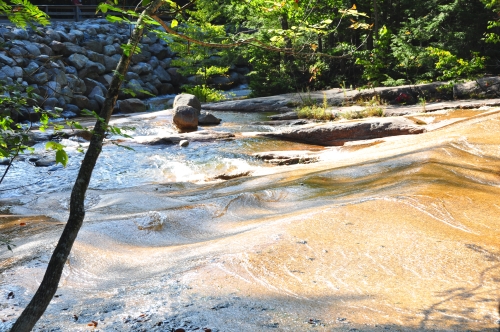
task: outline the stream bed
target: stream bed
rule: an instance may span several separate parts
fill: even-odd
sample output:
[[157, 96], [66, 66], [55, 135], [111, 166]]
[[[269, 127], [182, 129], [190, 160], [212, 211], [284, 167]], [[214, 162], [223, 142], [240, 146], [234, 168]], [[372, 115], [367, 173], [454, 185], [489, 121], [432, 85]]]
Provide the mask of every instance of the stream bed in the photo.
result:
[[[86, 198], [86, 218], [69, 259], [58, 292], [34, 331], [169, 331], [177, 329], [192, 331], [495, 331], [499, 330], [500, 268], [500, 113], [494, 112], [481, 116], [472, 112], [460, 122], [419, 135], [391, 137], [352, 146], [326, 148], [256, 137], [245, 133], [270, 131], [276, 128], [250, 124], [265, 119], [266, 114], [217, 113], [223, 124], [209, 129], [235, 133], [236, 139], [216, 142], [192, 142], [186, 149], [178, 146], [145, 146], [124, 140], [134, 152], [108, 143], [101, 155]], [[35, 292], [68, 214], [69, 192], [81, 158], [76, 150], [79, 142], [67, 140], [66, 145], [71, 149], [69, 167], [36, 168], [27, 161], [21, 162], [9, 173], [5, 186], [12, 189], [0, 192], [4, 214], [0, 219], [0, 233], [15, 243], [14, 252], [0, 251], [0, 331], [6, 331]], [[169, 111], [115, 118], [115, 125], [134, 125], [133, 136], [160, 136], [172, 133]], [[319, 154], [319, 163], [274, 167], [252, 157], [252, 152], [304, 150]], [[213, 180], [218, 174], [249, 171], [249, 175], [227, 181]], [[453, 117], [453, 110], [440, 115], [445, 119]]]

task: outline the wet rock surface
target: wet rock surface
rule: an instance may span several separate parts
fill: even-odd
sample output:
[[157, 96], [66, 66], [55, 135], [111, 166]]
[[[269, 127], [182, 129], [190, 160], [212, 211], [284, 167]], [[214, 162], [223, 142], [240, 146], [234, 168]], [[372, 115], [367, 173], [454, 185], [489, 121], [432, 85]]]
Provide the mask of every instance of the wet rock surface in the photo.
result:
[[303, 151], [285, 151], [279, 152], [274, 151], [270, 152], [262, 152], [253, 154], [254, 157], [265, 161], [268, 163], [276, 165], [283, 165], [306, 164], [311, 163], [319, 161], [319, 158], [316, 156], [311, 156], [309, 152]]
[[236, 136], [232, 133], [225, 132], [206, 130], [198, 131], [169, 136], [170, 137], [161, 137], [150, 140], [146, 139], [142, 140], [137, 140], [135, 141], [142, 144], [153, 145], [162, 145], [179, 144], [181, 141], [186, 140], [190, 142], [208, 142], [213, 141], [233, 139]]
[[425, 132], [425, 128], [420, 127], [408, 119], [391, 117], [393, 118], [370, 118], [362, 122], [358, 121], [354, 122], [335, 122], [320, 124], [312, 124], [284, 129], [277, 132], [263, 133], [264, 136], [272, 137], [327, 146], [340, 146], [349, 141], [362, 140], [401, 135], [419, 134]]

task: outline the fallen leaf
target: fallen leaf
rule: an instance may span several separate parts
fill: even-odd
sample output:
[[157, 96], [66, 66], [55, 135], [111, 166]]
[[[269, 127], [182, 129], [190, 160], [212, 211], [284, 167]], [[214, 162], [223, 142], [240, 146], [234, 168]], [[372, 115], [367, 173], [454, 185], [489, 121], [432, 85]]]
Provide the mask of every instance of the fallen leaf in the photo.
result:
[[18, 225], [22, 226], [26, 226], [26, 224], [27, 223], [23, 222]]

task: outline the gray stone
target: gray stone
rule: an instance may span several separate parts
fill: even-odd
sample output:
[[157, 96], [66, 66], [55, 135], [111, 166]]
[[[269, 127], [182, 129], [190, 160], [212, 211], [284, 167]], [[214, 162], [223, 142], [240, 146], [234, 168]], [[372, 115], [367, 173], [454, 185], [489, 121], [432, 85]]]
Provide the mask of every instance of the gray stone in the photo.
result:
[[15, 61], [11, 58], [5, 55], [0, 53], [0, 63], [6, 65], [10, 66], [14, 66], [15, 65]]
[[49, 45], [53, 52], [60, 53], [66, 48], [65, 44], [62, 43], [58, 41], [54, 40]]
[[68, 84], [67, 77], [64, 71], [59, 69], [52, 68], [46, 71], [48, 74], [50, 78], [49, 79], [58, 83], [62, 86], [64, 86]]
[[26, 41], [25, 44], [25, 48], [31, 56], [38, 56], [42, 54], [40, 50], [41, 48], [41, 44], [36, 43], [31, 43]]
[[75, 67], [71, 66], [66, 66], [64, 67], [66, 74], [77, 75], [78, 73], [78, 72]]
[[298, 115], [299, 114], [295, 111], [291, 111], [293, 112], [288, 112], [283, 114], [279, 114], [270, 116], [268, 117], [272, 120], [294, 120], [299, 118]]
[[60, 37], [60, 39], [62, 42], [66, 42], [75, 43], [76, 41], [76, 36], [72, 34], [69, 34], [65, 32], [61, 31], [56, 31], [57, 35], [58, 33]]
[[150, 73], [152, 71], [152, 67], [148, 64], [143, 62], [141, 62], [135, 65], [130, 68], [130, 71], [135, 73], [139, 75]]
[[0, 69], [7, 77], [13, 78], [15, 77], [15, 73], [13, 69], [9, 66], [5, 66]]
[[96, 100], [96, 98], [94, 97], [99, 96], [104, 97], [104, 95], [103, 91], [99, 86], [95, 86], [92, 90], [88, 96], [88, 98], [92, 100]]
[[29, 38], [29, 36], [26, 30], [25, 29], [21, 29], [17, 28], [12, 30], [12, 34], [14, 35], [15, 39], [25, 40]]
[[187, 83], [191, 85], [201, 85], [203, 82], [203, 77], [200, 75], [192, 75], [186, 78], [187, 82]]
[[108, 87], [111, 82], [113, 77], [113, 76], [109, 74], [105, 74], [107, 75], [103, 75], [102, 77], [105, 83], [103, 84], [106, 85], [107, 83]]
[[481, 98], [492, 97], [492, 98], [500, 96], [500, 77], [484, 77], [486, 78], [481, 78], [474, 81], [467, 82], [455, 84], [453, 87], [453, 97], [456, 99]]
[[49, 97], [56, 97], [56, 98], [60, 96], [60, 93], [62, 88], [60, 84], [54, 81], [50, 81], [43, 87], [41, 87], [41, 89], [46, 88], [46, 92], [45, 92], [44, 96]]
[[103, 52], [104, 42], [100, 40], [89, 40], [82, 43], [83, 47], [84, 47], [88, 50], [98, 53], [102, 54]]
[[66, 103], [66, 101], [60, 94], [59, 97], [56, 99], [58, 100], [57, 107], [61, 108], [62, 109]]
[[95, 100], [89, 100], [89, 105], [88, 109], [91, 110], [92, 110], [98, 113], [100, 112], [100, 108], [99, 103]]
[[84, 38], [84, 33], [82, 31], [74, 29], [71, 29], [69, 33], [75, 36], [76, 40], [79, 41], [83, 40]]
[[36, 167], [47, 167], [55, 165], [56, 163], [55, 159], [51, 159], [48, 158], [44, 159], [40, 159], [35, 161], [34, 163]]
[[42, 108], [45, 110], [52, 110], [56, 107], [58, 103], [58, 99], [53, 97], [49, 97], [48, 99], [47, 97], [42, 105]]
[[90, 61], [85, 55], [79, 54], [73, 54], [67, 58], [68, 62], [72, 65], [78, 70], [80, 70], [86, 67]]
[[172, 79], [168, 72], [160, 66], [158, 66], [155, 70], [154, 72], [155, 74], [162, 83], [171, 82]]
[[67, 103], [63, 108], [63, 112], [71, 112], [77, 115], [80, 115], [81, 112], [79, 107], [76, 105]]
[[34, 75], [32, 75], [32, 79], [34, 83], [41, 85], [46, 83], [47, 81], [48, 83], [49, 78], [48, 74], [46, 72], [42, 72]]
[[160, 66], [165, 69], [170, 68], [171, 66], [172, 58], [167, 58], [160, 61]]
[[179, 142], [179, 146], [182, 147], [187, 147], [189, 145], [189, 141], [187, 140], [182, 140]]
[[23, 72], [22, 68], [18, 66], [16, 66], [12, 67], [12, 68], [14, 72], [14, 77], [17, 78], [22, 78], [23, 76]]
[[144, 51], [143, 51], [139, 54], [135, 54], [131, 56], [131, 60], [132, 64], [136, 64], [140, 62], [144, 62], [148, 60], [151, 55], [151, 53]]
[[96, 95], [95, 94], [94, 99], [99, 105], [101, 107], [103, 106], [105, 101], [105, 97], [104, 96]]
[[163, 83], [156, 87], [160, 95], [173, 94], [175, 90], [172, 84], [168, 83]]
[[211, 142], [219, 140], [228, 140], [233, 138], [236, 136], [232, 133], [225, 132], [206, 130], [201, 130], [192, 132], [179, 134], [167, 137], [157, 138], [147, 141], [143, 141], [142, 144], [153, 145], [163, 145], [178, 144], [182, 140], [187, 140], [191, 142]]
[[86, 91], [86, 85], [84, 81], [76, 76], [77, 75], [68, 74], [67, 76], [68, 82], [68, 86], [72, 89], [73, 93], [78, 94], [84, 94]]
[[103, 49], [103, 54], [108, 56], [112, 56], [112, 55], [116, 54], [116, 50], [114, 46], [112, 45], [105, 45]]
[[71, 103], [74, 97], [74, 95], [72, 89], [68, 86], [66, 86], [61, 89], [61, 97], [64, 99], [65, 103], [66, 104]]
[[127, 72], [125, 75], [125, 80], [128, 81], [135, 79], [135, 80], [139, 80], [140, 78], [141, 77], [137, 74], [133, 72]]
[[60, 42], [61, 40], [59, 34], [56, 33], [53, 29], [49, 28], [46, 31], [46, 35], [50, 40], [54, 40]]
[[46, 44], [41, 43], [37, 45], [39, 45], [39, 49], [41, 54], [44, 55], [52, 56], [54, 53], [52, 49]]
[[210, 113], [202, 111], [199, 116], [198, 120], [199, 124], [204, 125], [216, 125], [220, 124], [221, 120]]
[[90, 102], [88, 98], [82, 95], [75, 95], [73, 101], [74, 104], [80, 109], [89, 109], [90, 105]]
[[150, 39], [152, 38], [150, 38], [146, 35], [142, 37], [141, 42], [143, 44], [152, 44], [155, 42]]
[[[70, 111], [66, 111], [66, 110], [61, 113], [61, 117], [65, 118], [66, 119], [74, 118], [78, 116], [78, 114], [74, 112]], [[75, 106], [77, 105], [72, 105]]]
[[128, 113], [145, 112], [147, 108], [145, 104], [140, 100], [136, 98], [131, 98], [129, 99], [121, 100], [119, 104], [119, 111], [123, 113]]
[[230, 88], [232, 85], [232, 83], [228, 76], [216, 76], [209, 79], [209, 83], [215, 85], [220, 88], [225, 89]]
[[68, 56], [68, 57], [74, 54], [81, 54], [86, 56], [87, 54], [87, 50], [84, 48], [80, 46], [76, 45], [72, 43], [65, 42], [63, 43], [65, 47], [61, 50], [61, 52], [64, 56]]
[[144, 96], [144, 93], [140, 91], [143, 90], [143, 86], [142, 86], [140, 81], [135, 79], [131, 79], [126, 85], [126, 88], [132, 90], [136, 95], [136, 97], [140, 98]]
[[35, 62], [33, 61], [32, 60], [24, 70], [27, 75], [33, 75], [39, 69], [39, 65]]
[[89, 60], [100, 63], [105, 65], [105, 56], [102, 54], [97, 53], [93, 51], [87, 51], [87, 56], [89, 59]]
[[153, 69], [157, 69], [155, 68], [159, 67], [159, 63], [160, 63], [158, 59], [154, 56], [152, 56], [148, 62], [148, 63]]
[[197, 130], [198, 122], [198, 110], [190, 106], [178, 106], [174, 108], [173, 115], [173, 123], [179, 130], [184, 131], [190, 131]]
[[106, 69], [106, 72], [111, 72], [116, 69], [116, 68], [121, 57], [117, 54], [114, 55], [110, 57], [106, 56], [105, 55], [105, 60], [104, 64]]
[[178, 68], [172, 67], [173, 68], [168, 68], [167, 71], [171, 77], [173, 83], [179, 85], [185, 81], [184, 78], [181, 73], [180, 73]]
[[145, 85], [145, 90], [154, 95], [155, 96], [159, 95], [158, 94], [158, 91], [154, 85], [149, 82], [146, 82]]
[[169, 48], [158, 43], [149, 46], [149, 52], [151, 52], [151, 54], [157, 57], [157, 59], [161, 60], [166, 58], [170, 56], [170, 52]]
[[96, 86], [100, 88], [105, 95], [107, 89], [106, 88], [103, 84], [98, 81], [89, 78], [85, 78], [84, 81], [86, 86], [86, 90], [89, 94]]
[[99, 63], [95, 62], [89, 60], [86, 65], [83, 69], [79, 70], [78, 75], [81, 79], [86, 78], [98, 79], [100, 75], [105, 74], [106, 70], [105, 66]]
[[201, 111], [201, 104], [197, 97], [191, 94], [180, 94], [175, 97], [173, 105], [173, 108], [176, 108], [180, 106], [189, 106], [195, 108], [197, 112], [197, 116], [199, 116]]

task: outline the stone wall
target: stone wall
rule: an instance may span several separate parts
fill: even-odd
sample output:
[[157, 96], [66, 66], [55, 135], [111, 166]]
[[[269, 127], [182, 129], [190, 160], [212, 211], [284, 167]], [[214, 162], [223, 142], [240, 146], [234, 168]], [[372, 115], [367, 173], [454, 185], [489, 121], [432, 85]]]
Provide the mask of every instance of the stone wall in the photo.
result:
[[[80, 22], [54, 22], [51, 26], [40, 27], [36, 33], [32, 29], [23, 30], [7, 24], [0, 25], [0, 80], [7, 84], [20, 83], [25, 90], [29, 85], [38, 96], [36, 103], [44, 109], [50, 110], [56, 107], [62, 108], [64, 117], [78, 116], [82, 109], [99, 110], [103, 103], [106, 91], [122, 52], [120, 45], [127, 42], [132, 30], [131, 26], [123, 23], [113, 24], [103, 19]], [[183, 77], [179, 72], [179, 68], [172, 67], [171, 63], [175, 56], [168, 46], [167, 42], [156, 37], [155, 33], [149, 32], [142, 39], [140, 46], [142, 52], [133, 56], [123, 87], [134, 92], [136, 98], [142, 99], [150, 97], [147, 93], [154, 95], [162, 95], [180, 92], [180, 86], [194, 79], [191, 77]], [[249, 69], [233, 67], [225, 82], [228, 87], [246, 82], [243, 74]], [[33, 120], [34, 115], [32, 110], [28, 105], [19, 120], [28, 119]], [[118, 99], [132, 98], [130, 94], [122, 92]]]

